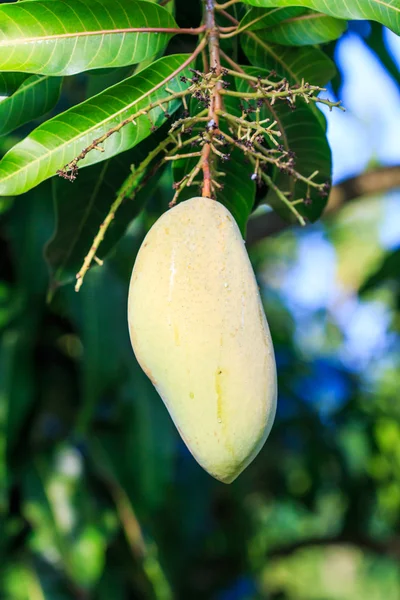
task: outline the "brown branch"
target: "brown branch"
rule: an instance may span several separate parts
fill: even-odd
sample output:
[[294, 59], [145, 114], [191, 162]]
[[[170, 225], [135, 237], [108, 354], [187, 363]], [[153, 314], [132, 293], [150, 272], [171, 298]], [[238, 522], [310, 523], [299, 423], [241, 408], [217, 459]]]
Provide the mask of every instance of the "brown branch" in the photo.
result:
[[[219, 31], [215, 21], [214, 4], [214, 0], [207, 0], [205, 5], [206, 15], [206, 21], [205, 26], [209, 36], [209, 46], [210, 68], [215, 74], [217, 78], [221, 76], [221, 68], [219, 42]], [[203, 177], [202, 197], [212, 197], [212, 177], [210, 160], [211, 156], [211, 139], [205, 143], [203, 149], [203, 158], [202, 163]], [[217, 81], [214, 86], [210, 100], [209, 111], [209, 122], [214, 124], [209, 131], [210, 138], [213, 134], [214, 126], [217, 133], [218, 131], [218, 116], [217, 111], [222, 109], [222, 101], [221, 97], [222, 81]]]
[[369, 552], [381, 555], [387, 555], [400, 560], [400, 538], [396, 538], [380, 541], [363, 535], [357, 534], [350, 535], [342, 533], [334, 536], [318, 537], [312, 537], [307, 539], [294, 542], [288, 545], [271, 549], [268, 553], [268, 557], [275, 558], [290, 556], [299, 550], [306, 548], [339, 545], [349, 545], [357, 547]]
[[227, 11], [223, 10], [220, 8], [217, 9], [219, 10], [221, 15], [222, 15], [237, 26], [239, 25], [239, 21], [229, 13]]
[[[375, 194], [380, 194], [400, 187], [400, 165], [396, 166], [382, 167], [363, 173], [360, 175], [344, 180], [333, 187], [330, 194], [328, 202], [323, 214], [323, 217], [333, 214], [337, 211], [345, 204], [360, 197]], [[247, 245], [250, 246], [255, 244], [268, 236], [278, 233], [286, 229], [292, 225], [282, 219], [279, 215], [274, 212], [270, 212], [251, 219], [248, 224], [247, 239]]]

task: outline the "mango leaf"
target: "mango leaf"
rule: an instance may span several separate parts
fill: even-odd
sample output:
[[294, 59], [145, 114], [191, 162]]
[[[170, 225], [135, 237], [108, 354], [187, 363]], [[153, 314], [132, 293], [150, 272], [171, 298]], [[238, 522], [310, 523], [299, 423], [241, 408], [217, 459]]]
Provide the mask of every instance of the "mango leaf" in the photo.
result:
[[15, 73], [11, 72], [9, 73], [0, 73], [0, 96], [8, 96], [16, 91], [20, 86], [29, 76], [29, 74], [17, 72]]
[[400, 258], [400, 248], [397, 248], [385, 255], [384, 259], [378, 267], [364, 282], [360, 288], [359, 294], [362, 295], [384, 284], [390, 283], [394, 292], [400, 292], [399, 270]]
[[[130, 116], [135, 114], [150, 103], [170, 95], [163, 86], [153, 91], [154, 86], [161, 83], [183, 63], [187, 55], [171, 55], [160, 59], [150, 66], [131, 77], [42, 124], [27, 137], [11, 149], [0, 162], [0, 195], [19, 195], [53, 175], [76, 156], [95, 139]], [[152, 122], [159, 127], [166, 119], [163, 111], [159, 106], [150, 112], [151, 120], [144, 115], [137, 118], [136, 125], [130, 124], [106, 140], [103, 152], [91, 151], [79, 165], [83, 166], [98, 163], [133, 147], [152, 132]], [[176, 91], [184, 88], [178, 76], [168, 82], [169, 89]], [[168, 110], [171, 115], [180, 105], [180, 101], [174, 100], [168, 104]]]
[[35, 398], [36, 383], [33, 356], [39, 325], [41, 321], [48, 278], [47, 268], [42, 256], [42, 248], [52, 229], [52, 216], [51, 205], [48, 201], [49, 185], [45, 183], [30, 193], [25, 204], [17, 203], [13, 205], [7, 227], [7, 236], [11, 240], [12, 259], [15, 266], [16, 291], [12, 298], [14, 315], [13, 322], [8, 325], [0, 343], [0, 399], [5, 399], [7, 408], [7, 443], [9, 453], [13, 450], [25, 420]]
[[59, 99], [61, 88], [62, 78], [50, 77], [39, 75], [32, 75], [25, 80], [17, 90], [12, 95], [0, 102], [0, 135], [4, 135], [30, 121], [43, 115], [53, 108]]
[[400, 72], [394, 59], [386, 45], [384, 37], [384, 29], [380, 24], [372, 22], [370, 25], [371, 29], [369, 35], [363, 40], [374, 53], [383, 66], [389, 73], [400, 91]]
[[379, 22], [391, 29], [400, 36], [400, 6], [398, 0], [292, 0], [243, 0], [244, 2], [253, 6], [268, 8], [273, 7], [283, 7], [300, 6], [312, 9], [316, 11], [324, 13], [340, 19], [367, 19]]
[[219, 182], [223, 183], [223, 189], [217, 191], [217, 200], [226, 206], [234, 217], [244, 238], [246, 237], [246, 227], [248, 219], [254, 206], [256, 187], [255, 181], [251, 177], [253, 173], [253, 169], [251, 165], [243, 162], [243, 155], [240, 150], [235, 149], [231, 152], [229, 162], [223, 164], [223, 170], [226, 176]]
[[0, 5], [0, 71], [19, 71], [49, 75], [69, 75], [87, 70], [106, 67], [114, 67], [137, 63], [156, 54], [166, 46], [172, 34], [133, 32], [129, 30], [136, 28], [176, 28], [176, 23], [167, 10], [150, 2], [139, 0], [67, 0], [37, 0]]
[[307, 13], [290, 18], [276, 25], [263, 30], [263, 39], [287, 46], [299, 46], [316, 44], [329, 42], [338, 38], [343, 34], [347, 27], [347, 21], [342, 19], [337, 19], [326, 14], [306, 11]]
[[291, 84], [301, 84], [303, 79], [311, 84], [322, 86], [326, 84], [335, 74], [335, 64], [320, 49], [313, 47], [295, 48], [287, 48], [272, 44], [266, 39], [264, 30], [253, 32], [241, 36], [241, 41], [242, 47], [247, 57], [253, 66], [265, 68], [269, 71], [274, 70], [279, 78], [287, 78]]
[[307, 9], [300, 7], [291, 7], [287, 8], [283, 7], [271, 8], [269, 11], [262, 8], [252, 7], [246, 13], [240, 22], [239, 26], [240, 30], [254, 31], [259, 29], [263, 29], [267, 27], [271, 27], [288, 19], [304, 14]]
[[[84, 170], [79, 176], [79, 182], [72, 188], [69, 183], [59, 178], [53, 181], [53, 194], [56, 216], [56, 227], [54, 233], [45, 250], [45, 256], [53, 276], [52, 286], [65, 284], [73, 280], [87, 252], [119, 189], [129, 174], [131, 165], [137, 166], [157, 144], [164, 127], [159, 132], [143, 141], [132, 150], [114, 157], [104, 162]], [[157, 184], [163, 170], [158, 170], [147, 185], [145, 191], [141, 192], [131, 200], [124, 202], [119, 209], [97, 253], [100, 258], [104, 257], [121, 237], [132, 220], [139, 214], [151, 192], [151, 187]]]
[[[262, 111], [273, 120], [277, 121], [278, 126], [282, 133], [281, 142], [285, 149], [295, 153], [295, 169], [302, 175], [307, 177], [317, 170], [319, 172], [315, 180], [319, 183], [330, 182], [331, 172], [331, 151], [325, 135], [316, 116], [310, 106], [300, 101], [294, 111], [284, 103], [277, 102], [272, 106], [267, 104]], [[305, 198], [308, 194], [312, 204], [300, 204], [296, 207], [302, 215], [306, 216], [309, 220], [314, 221], [320, 216], [326, 203], [326, 198], [322, 197], [317, 190], [311, 187], [307, 194], [307, 185], [300, 181], [296, 180], [288, 174], [277, 171], [274, 177], [275, 182], [281, 191], [291, 193], [293, 198]], [[287, 208], [277, 196], [273, 190], [269, 190], [266, 200], [280, 215], [291, 221], [291, 214]], [[248, 83], [239, 79], [236, 83], [238, 90], [249, 91]], [[249, 67], [243, 67], [250, 75], [258, 75], [260, 70]], [[262, 77], [267, 74], [261, 72]]]

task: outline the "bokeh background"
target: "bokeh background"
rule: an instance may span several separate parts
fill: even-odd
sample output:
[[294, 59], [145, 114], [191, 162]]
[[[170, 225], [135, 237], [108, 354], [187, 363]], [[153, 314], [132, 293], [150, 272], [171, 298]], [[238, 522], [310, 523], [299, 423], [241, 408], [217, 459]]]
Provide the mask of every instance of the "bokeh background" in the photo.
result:
[[[169, 202], [170, 182], [167, 175], [103, 266], [91, 270], [79, 295], [70, 284], [48, 295], [49, 275], [43, 251], [55, 228], [50, 181], [15, 201], [3, 197], [0, 202], [0, 594], [1, 600], [259, 600], [400, 600], [400, 190], [353, 200], [306, 229], [290, 228], [249, 246], [274, 341], [279, 375], [279, 404], [276, 422], [269, 439], [255, 462], [230, 487], [213, 480], [196, 464], [177, 434], [159, 397], [136, 363], [129, 344], [126, 320], [127, 287], [134, 257], [146, 231]], [[400, 40], [377, 24], [353, 22], [341, 40], [326, 47], [340, 67], [329, 94], [342, 98], [348, 112], [327, 112], [329, 140], [333, 149], [334, 184], [378, 166], [400, 165]], [[96, 86], [95, 74], [66, 89], [60, 103], [80, 100], [86, 85]], [[0, 139], [2, 155], [27, 128]]]

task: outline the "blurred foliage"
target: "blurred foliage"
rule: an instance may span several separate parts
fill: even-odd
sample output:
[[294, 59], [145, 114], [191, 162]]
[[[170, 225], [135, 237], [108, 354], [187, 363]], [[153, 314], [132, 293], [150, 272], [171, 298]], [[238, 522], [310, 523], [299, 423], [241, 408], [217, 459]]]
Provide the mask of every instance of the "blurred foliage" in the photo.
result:
[[[2, 198], [0, 210], [0, 600], [260, 600], [398, 600], [400, 596], [400, 340], [400, 248], [385, 250], [379, 241], [379, 228], [386, 205], [381, 197], [360, 201], [330, 220], [301, 232], [291, 231], [265, 240], [250, 251], [259, 280], [277, 356], [280, 392], [277, 419], [268, 442], [254, 463], [230, 487], [213, 480], [197, 465], [179, 437], [161, 401], [136, 362], [130, 346], [126, 321], [127, 288], [134, 258], [146, 231], [169, 203], [172, 174], [165, 173], [141, 201], [146, 208], [131, 223], [104, 265], [91, 269], [78, 296], [70, 285], [52, 290], [51, 303], [47, 299], [52, 276], [44, 258], [56, 230], [54, 204], [74, 189], [49, 180], [17, 200]], [[335, 258], [334, 288], [327, 301], [312, 305], [301, 304], [296, 293], [296, 266], [305, 245], [311, 248], [316, 238], [315, 281], [322, 263], [317, 248], [329, 248]], [[83, 99], [86, 88], [99, 91], [111, 83], [113, 72], [79, 79], [63, 87], [59, 110]], [[382, 28], [374, 23], [368, 42], [394, 77], [393, 65], [382, 42]], [[2, 154], [30, 129], [28, 125], [0, 140]], [[374, 325], [379, 316], [384, 338], [373, 344]], [[354, 323], [361, 313], [360, 342], [354, 345]], [[98, 192], [100, 206], [106, 205], [106, 186]], [[182, 2], [182, 26], [189, 12]]]

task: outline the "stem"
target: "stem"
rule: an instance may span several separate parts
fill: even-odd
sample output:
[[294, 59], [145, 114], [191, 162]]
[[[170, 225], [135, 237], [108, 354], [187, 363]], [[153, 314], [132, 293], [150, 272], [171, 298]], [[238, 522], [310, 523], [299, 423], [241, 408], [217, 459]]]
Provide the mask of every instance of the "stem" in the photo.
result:
[[[293, 205], [286, 197], [283, 193], [276, 185], [270, 177], [265, 173], [261, 170], [261, 177], [269, 187], [273, 189], [279, 198], [289, 209], [296, 217], [299, 222], [302, 226], [306, 226], [306, 222], [303, 217]], [[256, 161], [250, 157], [250, 161], [255, 165]]]
[[237, 26], [219, 26], [219, 31], [224, 32], [224, 34], [220, 36], [222, 37], [230, 37], [238, 32], [238, 30]]
[[100, 226], [89, 251], [85, 258], [81, 268], [76, 276], [76, 280], [75, 291], [78, 293], [83, 283], [83, 280], [92, 263], [96, 258], [96, 253], [107, 231], [115, 216], [115, 214], [125, 199], [137, 194], [144, 186], [148, 180], [161, 165], [161, 160], [145, 177], [145, 172], [147, 168], [157, 155], [164, 150], [171, 142], [170, 138], [166, 138], [146, 157], [138, 167], [127, 179], [120, 190], [106, 217]]
[[[236, 30], [231, 33], [226, 33], [225, 35], [221, 36], [226, 39], [243, 32], [250, 28], [253, 25], [266, 17], [263, 13], [262, 15], [251, 21], [241, 28], [236, 27]], [[224, 16], [226, 16], [226, 12]]]
[[237, 26], [239, 25], [239, 21], [229, 13], [224, 10], [220, 10], [220, 14], [222, 15]]
[[[268, 85], [277, 86], [281, 82], [275, 82], [271, 81], [266, 78], [260, 79], [254, 76], [249, 75], [244, 72], [240, 72], [236, 69], [234, 70], [230, 69], [226, 69], [226, 74], [231, 76], [250, 81], [254, 83], [262, 83]], [[226, 56], [221, 49], [221, 56], [225, 59], [227, 58], [227, 54]]]
[[[218, 79], [221, 76], [221, 68], [219, 42], [219, 31], [215, 21], [214, 0], [205, 0], [205, 19], [208, 36], [210, 63], [210, 67]], [[211, 155], [211, 147], [209, 142], [204, 144], [202, 158], [203, 178], [202, 197], [212, 197], [212, 180], [210, 159]], [[222, 82], [218, 80], [215, 84], [211, 95], [208, 115], [210, 122], [215, 123], [215, 132], [212, 128], [209, 133], [210, 137], [212, 138], [213, 133], [218, 131], [218, 116], [217, 111], [222, 109], [222, 99], [220, 93], [222, 89]]]
[[194, 152], [185, 154], [177, 154], [170, 156], [169, 155], [164, 158], [165, 161], [173, 161], [187, 158], [191, 158], [201, 156], [202, 154], [201, 152], [197, 151], [198, 152]]

